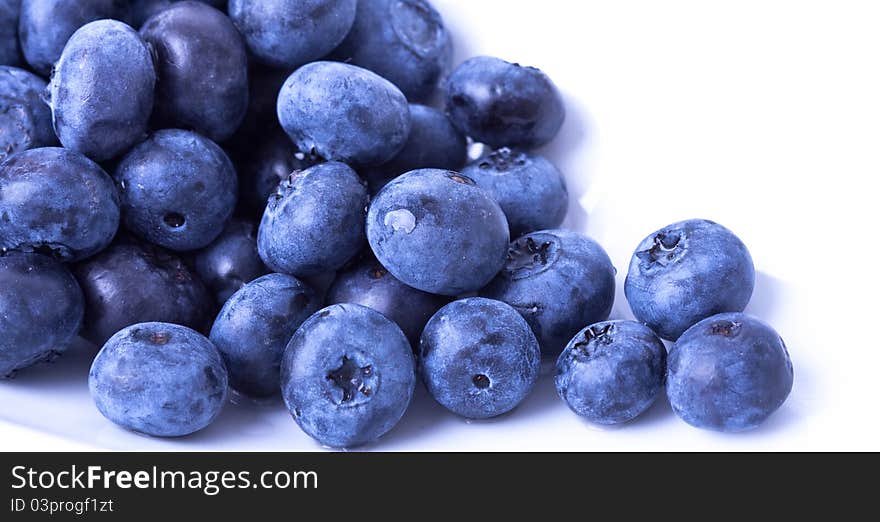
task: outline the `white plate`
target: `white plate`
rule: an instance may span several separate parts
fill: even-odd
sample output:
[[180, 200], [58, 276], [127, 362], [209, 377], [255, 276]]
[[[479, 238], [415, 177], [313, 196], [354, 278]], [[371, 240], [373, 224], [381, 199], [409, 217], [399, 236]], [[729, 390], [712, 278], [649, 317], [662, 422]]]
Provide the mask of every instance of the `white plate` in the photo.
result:
[[[480, 52], [540, 67], [553, 77], [566, 97], [569, 117], [561, 135], [546, 153], [566, 172], [573, 197], [569, 226], [598, 238], [617, 265], [620, 288], [632, 250], [643, 236], [671, 222], [692, 217], [712, 218], [735, 231], [749, 246], [760, 274], [750, 311], [772, 323], [787, 341], [795, 366], [795, 386], [789, 401], [766, 424], [749, 434], [725, 435], [694, 430], [675, 418], [664, 398], [638, 421], [613, 429], [595, 427], [577, 418], [556, 398], [551, 379], [544, 375], [536, 392], [511, 414], [489, 422], [466, 422], [444, 411], [421, 391], [400, 426], [369, 450], [643, 450], [880, 449], [874, 381], [880, 352], [870, 312], [875, 312], [877, 248], [867, 223], [876, 224], [876, 191], [866, 185], [880, 174], [880, 95], [876, 50], [880, 48], [880, 34], [875, 30], [876, 8], [870, 3], [825, 4], [790, 1], [746, 1], [733, 4], [693, 1], [653, 2], [649, 0], [618, 2], [547, 0], [539, 3], [513, 0], [435, 0], [456, 37], [458, 60]], [[4, 449], [243, 450], [319, 450], [296, 426], [280, 404], [230, 403], [216, 424], [190, 438], [167, 441], [139, 436], [115, 427], [96, 412], [87, 393], [86, 378], [91, 351], [79, 346], [78, 353], [0, 384], [0, 439]], [[613, 318], [629, 318], [630, 313], [620, 290]]]

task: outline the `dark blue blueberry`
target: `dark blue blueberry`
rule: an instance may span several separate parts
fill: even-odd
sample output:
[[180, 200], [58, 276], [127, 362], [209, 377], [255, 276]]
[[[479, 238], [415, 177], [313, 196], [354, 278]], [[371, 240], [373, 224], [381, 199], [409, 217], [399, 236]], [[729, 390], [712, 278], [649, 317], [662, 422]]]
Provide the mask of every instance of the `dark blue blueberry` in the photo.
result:
[[432, 396], [442, 405], [454, 413], [469, 418], [481, 419], [494, 417], [512, 410], [531, 392], [539, 376], [541, 361], [541, 352], [537, 341], [529, 326], [515, 310], [502, 302], [481, 298], [470, 298], [451, 303], [440, 310], [428, 323], [421, 337], [420, 350], [420, 367], [423, 380]]
[[229, 372], [231, 386], [240, 392], [253, 397], [266, 397], [276, 395], [280, 392], [280, 365], [285, 348], [301, 324], [319, 309], [319, 301], [314, 291], [295, 277], [278, 274], [270, 274], [253, 281], [234, 294], [226, 303], [214, 323], [210, 338], [222, 355]]
[[751, 297], [755, 282], [755, 272], [752, 259], [746, 247], [738, 237], [722, 226], [707, 220], [690, 220], [671, 225], [652, 234], [641, 242], [632, 258], [625, 286], [627, 299], [636, 318], [647, 325], [665, 339], [674, 341], [688, 328], [704, 318], [723, 312], [740, 312], [745, 308]]
[[219, 353], [212, 343], [201, 334], [183, 326], [163, 323], [142, 323], [127, 328], [114, 335], [102, 348], [93, 362], [89, 375], [89, 386], [92, 397], [99, 411], [109, 420], [126, 429], [157, 437], [178, 437], [188, 435], [205, 428], [215, 420], [226, 402], [228, 381], [227, 372]]
[[119, 195], [109, 176], [96, 164], [81, 154], [63, 148], [39, 148], [18, 153], [7, 158], [0, 166], [0, 250], [36, 251], [52, 255], [64, 261], [80, 260], [98, 253], [109, 245], [117, 231], [120, 218]]
[[457, 68], [448, 79], [446, 97], [447, 111], [453, 123], [463, 132], [478, 141], [496, 148], [505, 147], [532, 149], [548, 144], [556, 135], [565, 120], [565, 109], [560, 95], [555, 85], [544, 73], [537, 69], [513, 64], [492, 57], [477, 57], [466, 61]]
[[411, 171], [389, 183], [372, 202], [367, 219], [367, 233], [370, 244], [379, 261], [396, 277], [409, 286], [435, 294], [454, 296], [477, 290], [492, 280], [503, 266], [509, 240], [508, 224], [502, 210], [489, 194], [475, 185], [473, 181], [454, 172], [434, 169]]
[[268, 65], [281, 68], [294, 69], [304, 64], [324, 57], [342, 42], [354, 23], [358, 0], [229, 0], [229, 14], [243, 36], [251, 53], [259, 60]]
[[433, 108], [422, 105], [410, 104], [410, 110], [412, 123], [410, 134], [404, 147], [391, 161], [380, 166], [364, 169], [360, 173], [368, 180], [372, 194], [378, 193], [390, 180], [413, 170], [431, 168], [459, 171], [464, 165], [467, 159], [467, 145], [466, 138], [458, 132], [443, 113]]
[[[129, 0], [130, 6], [126, 19], [126, 21], [136, 28], [140, 27], [151, 17], [165, 9], [182, 0]], [[225, 10], [226, 0], [197, 0], [203, 3], [210, 5], [219, 9]]]
[[121, 189], [124, 223], [129, 230], [152, 243], [177, 251], [188, 251], [206, 247], [218, 237], [234, 212], [237, 199], [237, 177], [231, 162], [222, 149], [210, 140], [192, 132], [180, 130], [163, 130], [157, 132], [129, 152], [118, 165], [113, 177]]
[[553, 164], [542, 156], [502, 148], [476, 161], [463, 170], [462, 174], [472, 179], [498, 202], [508, 219], [512, 237], [517, 238], [530, 232], [557, 228], [562, 224], [568, 209], [568, 193], [563, 176]]
[[81, 152], [96, 161], [104, 161], [120, 155], [146, 136], [150, 115], [153, 109], [156, 74], [150, 49], [137, 33], [124, 23], [111, 20], [100, 20], [89, 24], [76, 31], [68, 42], [56, 66], [49, 85], [54, 126], [60, 141], [67, 148]]
[[452, 57], [452, 41], [439, 14], [426, 0], [360, 0], [357, 6], [357, 16], [350, 33], [333, 55], [336, 59], [354, 64], [373, 71], [397, 85], [409, 100], [426, 101], [434, 92], [443, 74], [448, 72]]
[[17, 66], [21, 65], [22, 59], [18, 35], [18, 29], [21, 0], [0, 0], [0, 65], [4, 65]]
[[155, 106], [156, 121], [161, 128], [179, 128], [193, 130], [219, 143], [231, 137], [241, 123], [248, 107], [248, 66], [246, 48], [239, 33], [226, 15], [205, 3], [188, 1], [176, 3], [148, 20], [141, 29], [141, 36], [156, 50], [158, 78]]
[[74, 272], [86, 297], [86, 310], [83, 337], [100, 346], [115, 333], [125, 327], [142, 322], [157, 321], [181, 324], [205, 333], [210, 326], [216, 308], [207, 289], [179, 258], [166, 250], [144, 243], [118, 243], [91, 259], [74, 267]]
[[584, 326], [606, 320], [611, 312], [615, 291], [615, 269], [603, 248], [589, 237], [563, 230], [549, 230], [532, 233], [511, 243], [505, 268], [480, 294], [486, 297], [502, 301], [514, 307], [528, 322], [539, 341], [544, 355], [555, 357], [562, 351], [570, 339]]
[[281, 370], [282, 392], [286, 404], [298, 425], [310, 436], [325, 445], [333, 447], [350, 447], [362, 445], [377, 439], [392, 429], [402, 417], [411, 401], [416, 381], [414, 360], [410, 346], [401, 330], [392, 322], [376, 311], [362, 306], [347, 304], [328, 307], [309, 318], [296, 332], [285, 350]]
[[321, 302], [325, 302], [326, 298], [331, 287], [335, 282], [337, 275], [337, 271], [328, 271], [316, 275], [303, 277], [302, 280], [309, 286], [314, 289], [316, 293], [319, 297]]
[[239, 214], [259, 218], [263, 214], [269, 195], [275, 191], [279, 183], [295, 170], [302, 170], [316, 163], [309, 155], [300, 153], [280, 126], [277, 114], [277, 100], [282, 86], [289, 75], [288, 71], [277, 69], [251, 62], [248, 73], [249, 87], [249, 101], [245, 117], [235, 134], [224, 145], [239, 174], [240, 197], [239, 202]]
[[406, 98], [392, 83], [367, 70], [351, 65], [333, 62], [314, 62], [297, 70], [287, 79], [280, 92], [277, 109], [280, 124], [302, 152], [313, 152], [324, 159], [342, 161], [363, 166], [379, 165], [390, 160], [404, 147], [411, 128], [411, 119]]
[[[71, 36], [81, 27], [91, 22], [103, 19], [124, 19], [127, 11], [127, 0], [21, 0], [21, 11], [19, 25], [19, 36], [24, 57], [32, 69], [43, 76], [48, 77], [54, 66], [62, 54], [63, 49]], [[110, 48], [118, 51], [115, 45], [107, 42]]]
[[258, 255], [256, 240], [257, 227], [252, 222], [232, 220], [224, 231], [211, 245], [195, 254], [195, 269], [200, 278], [213, 293], [217, 303], [221, 305], [246, 284], [266, 273], [266, 268]]
[[247, 110], [244, 119], [233, 137], [224, 144], [236, 162], [247, 162], [255, 153], [255, 148], [263, 143], [267, 134], [273, 134], [277, 132], [284, 134], [278, 119], [277, 104], [279, 94], [284, 83], [290, 75], [289, 71], [276, 69], [256, 63], [250, 61], [249, 65], [248, 78], [249, 86], [248, 90], [249, 98]]
[[667, 392], [672, 408], [679, 417], [695, 427], [728, 432], [739, 432], [757, 427], [784, 403], [792, 388], [793, 380], [792, 364], [784, 342], [770, 326], [751, 316], [740, 313], [724, 313], [703, 320], [686, 331], [673, 346], [669, 353]]
[[317, 165], [301, 172], [295, 172], [279, 186], [276, 194], [271, 196], [258, 232], [258, 248], [261, 258], [272, 271], [304, 277], [337, 270], [360, 251], [364, 243], [364, 218], [368, 195], [363, 183], [354, 171], [343, 163], [331, 162]]
[[51, 146], [57, 142], [52, 125], [51, 112], [42, 98], [46, 88], [46, 82], [32, 73], [14, 67], [0, 66], [0, 161], [11, 154], [33, 148]]
[[661, 340], [648, 327], [633, 321], [610, 321], [596, 324], [584, 329], [571, 340], [557, 361], [555, 382], [557, 393], [575, 413], [595, 423], [608, 425], [628, 422], [646, 411], [654, 402], [658, 394], [663, 388], [666, 369], [666, 350]]
[[7, 255], [0, 255], [0, 344], [0, 379], [12, 376], [15, 372], [45, 360], [49, 360], [66, 349], [76, 336], [82, 323], [84, 304], [83, 295], [74, 278], [65, 266], [46, 256], [35, 254], [11, 253]]
[[240, 191], [240, 208], [244, 214], [262, 216], [266, 208], [269, 197], [278, 190], [279, 184], [287, 179], [293, 172], [307, 169], [318, 162], [317, 158], [298, 151], [287, 135], [280, 130], [276, 132], [269, 132], [262, 135], [259, 140], [250, 144], [250, 151], [234, 151], [239, 167]]
[[366, 257], [338, 274], [327, 296], [327, 304], [338, 304], [351, 303], [369, 307], [379, 312], [396, 323], [406, 335], [413, 347], [417, 347], [420, 336], [426, 323], [439, 309], [447, 303], [447, 299], [417, 290], [402, 283], [392, 275], [376, 260], [371, 255]]

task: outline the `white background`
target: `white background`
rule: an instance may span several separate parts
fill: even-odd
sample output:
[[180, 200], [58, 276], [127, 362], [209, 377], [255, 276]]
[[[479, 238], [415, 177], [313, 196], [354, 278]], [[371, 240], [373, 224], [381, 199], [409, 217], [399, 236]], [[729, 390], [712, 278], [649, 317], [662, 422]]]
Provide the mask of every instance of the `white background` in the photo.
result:
[[[606, 247], [619, 270], [621, 288], [630, 254], [641, 238], [670, 222], [695, 217], [714, 219], [735, 231], [749, 246], [760, 275], [750, 310], [775, 326], [787, 341], [795, 367], [795, 387], [785, 406], [758, 430], [740, 435], [715, 434], [691, 428], [675, 418], [664, 398], [641, 419], [616, 429], [594, 427], [571, 414], [555, 395], [549, 375], [543, 378], [536, 392], [513, 413], [489, 422], [467, 422], [443, 411], [421, 391], [401, 425], [370, 450], [880, 450], [877, 376], [880, 371], [877, 270], [880, 263], [876, 181], [880, 171], [880, 14], [874, 1], [710, 1], [434, 0], [455, 36], [458, 62], [472, 54], [489, 54], [541, 68], [553, 78], [565, 95], [569, 118], [558, 140], [545, 152], [565, 171], [573, 196], [569, 225], [595, 237]], [[87, 349], [50, 367], [42, 367], [0, 384], [0, 450], [102, 449], [187, 450], [313, 450], [319, 447], [299, 431], [280, 404], [231, 404], [214, 426], [190, 438], [165, 442], [128, 433], [105, 421], [93, 408], [86, 392]], [[613, 317], [631, 317], [621, 290]]]

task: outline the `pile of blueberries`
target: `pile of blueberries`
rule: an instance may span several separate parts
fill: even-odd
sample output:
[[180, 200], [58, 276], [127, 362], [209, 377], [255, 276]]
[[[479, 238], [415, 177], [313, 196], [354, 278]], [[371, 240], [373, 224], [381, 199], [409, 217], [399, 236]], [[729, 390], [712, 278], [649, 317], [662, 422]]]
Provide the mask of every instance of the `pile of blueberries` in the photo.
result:
[[[598, 424], [629, 422], [647, 409], [664, 388], [676, 414], [693, 426], [729, 432], [756, 427], [782, 404], [792, 388], [792, 367], [785, 345], [771, 326], [743, 313], [754, 289], [755, 273], [749, 251], [731, 231], [710, 221], [690, 220], [655, 231], [638, 246], [629, 266], [625, 292], [637, 321], [608, 321], [615, 295], [615, 267], [600, 245], [584, 235], [560, 229], [569, 204], [564, 178], [552, 163], [533, 151], [552, 141], [564, 123], [565, 111], [558, 89], [541, 70], [480, 56], [452, 68], [452, 42], [438, 12], [423, 0], [0, 0], [0, 352], [0, 375], [6, 376], [62, 354], [79, 335], [100, 347], [89, 374], [90, 391], [101, 414], [125, 428], [155, 436], [184, 436], [208, 426], [220, 413], [230, 389], [252, 398], [282, 396], [296, 423], [315, 440], [332, 447], [356, 446], [375, 440], [395, 427], [409, 406], [419, 377], [439, 404], [466, 418], [484, 419], [510, 412], [535, 388], [543, 358], [556, 358], [557, 392], [574, 412]], [[443, 111], [426, 105], [443, 95]]]

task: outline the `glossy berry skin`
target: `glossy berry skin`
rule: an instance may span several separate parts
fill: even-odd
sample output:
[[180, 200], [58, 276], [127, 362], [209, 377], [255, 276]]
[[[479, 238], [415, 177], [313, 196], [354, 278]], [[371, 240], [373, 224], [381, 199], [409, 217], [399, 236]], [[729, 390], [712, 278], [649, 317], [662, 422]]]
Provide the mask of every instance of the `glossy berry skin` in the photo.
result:
[[368, 196], [365, 186], [355, 172], [343, 163], [330, 162], [320, 164], [301, 172], [296, 172], [280, 185], [276, 194], [271, 196], [258, 231], [258, 251], [265, 264], [274, 271], [302, 277], [313, 276], [340, 268], [360, 251], [364, 243], [364, 217]]
[[511, 230], [511, 236], [516, 238], [533, 231], [557, 228], [561, 225], [567, 213], [569, 198], [564, 178], [557, 168], [547, 159], [539, 155], [502, 148], [473, 163], [463, 170], [462, 174], [471, 178], [482, 188], [488, 191], [499, 204], [507, 217]]
[[339, 273], [329, 291], [327, 297], [327, 304], [357, 304], [374, 309], [393, 321], [400, 327], [414, 348], [418, 346], [419, 338], [426, 323], [447, 302], [445, 298], [417, 290], [402, 283], [390, 273], [370, 255], [361, 260]]
[[65, 350], [76, 336], [82, 323], [84, 304], [83, 295], [74, 278], [65, 266], [49, 257], [37, 254], [12, 253], [0, 256], [0, 311], [0, 379], [10, 377], [17, 371], [46, 360], [50, 360]]
[[75, 31], [91, 22], [104, 19], [124, 19], [127, 8], [127, 0], [21, 0], [21, 10], [19, 22], [19, 36], [24, 57], [33, 70], [45, 77], [49, 77], [53, 67], [61, 56], [63, 48]]
[[354, 23], [356, 12], [357, 0], [229, 0], [229, 15], [244, 37], [250, 51], [256, 59], [270, 66], [292, 70], [304, 64], [324, 57], [342, 42]]
[[728, 432], [739, 432], [757, 427], [784, 403], [792, 388], [793, 370], [790, 358], [784, 343], [778, 334], [768, 325], [754, 317], [740, 313], [724, 313], [703, 320], [686, 331], [673, 346], [669, 355], [667, 393], [674, 412], [687, 423], [699, 428]]
[[131, 326], [117, 333], [102, 348], [95, 359], [89, 373], [89, 389], [99, 411], [109, 420], [126, 429], [157, 437], [178, 437], [188, 435], [205, 428], [215, 420], [226, 402], [228, 381], [227, 372], [219, 353], [210, 341], [196, 331], [178, 325], [162, 323], [144, 323]]
[[226, 15], [202, 2], [188, 1], [175, 3], [148, 20], [139, 31], [141, 35], [157, 52], [158, 79], [155, 112], [158, 125], [163, 128], [177, 128], [193, 130], [219, 143], [231, 137], [243, 120], [248, 106], [248, 66], [246, 49], [240, 34]]
[[461, 64], [451, 75], [447, 81], [446, 106], [449, 117], [460, 130], [477, 141], [497, 148], [506, 147], [526, 149], [534, 149], [549, 143], [557, 134], [565, 120], [565, 110], [560, 94], [551, 80], [541, 70], [509, 63], [499, 59], [484, 56], [472, 58]]
[[365, 69], [346, 64], [331, 62], [314, 62], [300, 68], [287, 79], [280, 92], [277, 107], [279, 120], [283, 128], [301, 151], [314, 153], [322, 158], [362, 166], [378, 165], [390, 160], [404, 147], [411, 128], [411, 118], [406, 98], [395, 86], [383, 78]]
[[280, 368], [282, 356], [288, 343], [301, 324], [319, 309], [320, 303], [314, 291], [295, 277], [278, 274], [271, 274], [253, 281], [234, 294], [226, 303], [214, 323], [210, 338], [222, 355], [229, 371], [231, 386], [243, 394], [255, 397], [267, 397], [277, 395], [280, 391]]
[[[130, 6], [126, 19], [126, 21], [136, 28], [140, 28], [149, 18], [168, 8], [173, 4], [184, 0], [129, 0]], [[226, 0], [197, 0], [203, 3], [210, 5], [218, 9], [225, 10]]]
[[112, 246], [97, 256], [74, 267], [74, 272], [86, 297], [86, 311], [82, 336], [99, 346], [106, 342], [113, 334], [125, 327], [142, 322], [158, 321], [179, 324], [205, 333], [210, 327], [216, 309], [210, 294], [203, 284], [177, 256], [153, 245], [122, 242]]
[[501, 302], [482, 298], [469, 298], [451, 303], [440, 310], [430, 321], [422, 334], [420, 346], [420, 367], [422, 378], [432, 396], [444, 407], [457, 414], [468, 418], [481, 419], [494, 417], [513, 410], [532, 391], [540, 373], [541, 353], [537, 340], [527, 324], [516, 310]]
[[410, 403], [416, 382], [414, 357], [405, 336], [395, 324], [376, 311], [359, 305], [345, 304], [325, 308], [308, 319], [296, 332], [285, 350], [281, 369], [282, 393], [285, 402], [294, 419], [303, 431], [322, 444], [332, 447], [355, 447], [374, 441], [392, 429], [400, 420]]
[[250, 149], [238, 157], [240, 188], [240, 208], [248, 215], [262, 216], [268, 203], [269, 197], [277, 191], [280, 184], [296, 171], [304, 170], [318, 163], [318, 159], [298, 151], [286, 134], [279, 130], [262, 136], [259, 142], [250, 145]]
[[21, 0], [0, 0], [0, 65], [17, 66], [21, 65], [22, 59], [18, 35], [18, 31], [20, 8]]
[[540, 343], [544, 356], [555, 357], [563, 350], [570, 339], [584, 326], [607, 320], [611, 311], [615, 292], [615, 270], [607, 254], [600, 245], [588, 237], [567, 230], [547, 230], [526, 235], [511, 244], [504, 269], [480, 294], [485, 297], [502, 301], [514, 307], [528, 322]]
[[452, 42], [441, 17], [428, 1], [420, 0], [373, 0], [358, 2], [355, 22], [347, 37], [333, 55], [337, 59], [371, 70], [395, 84], [412, 101], [426, 101], [434, 92], [442, 76], [450, 68], [452, 57]]
[[34, 148], [51, 146], [57, 143], [52, 125], [51, 112], [42, 99], [47, 84], [43, 79], [27, 71], [14, 67], [0, 66], [0, 161], [13, 153]]
[[156, 73], [150, 48], [133, 29], [121, 22], [110, 20], [99, 20], [82, 27], [71, 36], [55, 68], [49, 84], [50, 102], [56, 134], [65, 147], [82, 153], [96, 161], [104, 161], [119, 156], [146, 136], [149, 119], [153, 109]]
[[49, 254], [63, 261], [75, 261], [84, 259], [98, 253], [109, 245], [117, 231], [120, 219], [119, 195], [111, 179], [98, 165], [79, 153], [61, 148], [38, 148], [18, 153], [6, 159], [0, 167], [0, 250], [36, 251]]
[[635, 317], [647, 325], [665, 339], [674, 341], [688, 328], [704, 318], [723, 312], [740, 312], [745, 308], [751, 297], [755, 282], [755, 271], [751, 256], [742, 241], [730, 231], [722, 226], [707, 220], [689, 220], [671, 225], [652, 234], [641, 242], [632, 258], [625, 286], [626, 295]]
[[376, 194], [392, 179], [411, 171], [426, 168], [431, 168], [460, 171], [467, 159], [467, 139], [459, 133], [443, 113], [431, 107], [411, 103], [410, 112], [412, 121], [410, 134], [402, 150], [389, 162], [376, 167], [362, 169], [359, 173], [367, 179], [372, 193]]
[[590, 326], [578, 333], [569, 343], [557, 361], [555, 381], [557, 393], [575, 413], [597, 424], [609, 425], [627, 422], [634, 419], [649, 408], [663, 389], [665, 377], [667, 352], [662, 342], [648, 327], [633, 321], [607, 321]]
[[233, 214], [237, 199], [237, 176], [231, 162], [222, 149], [212, 141], [194, 132], [170, 129], [159, 131], [130, 151], [118, 165], [113, 177], [120, 188], [125, 226], [130, 231], [154, 244], [177, 251], [189, 251], [206, 247], [217, 238]]
[[253, 223], [234, 219], [213, 243], [204, 249], [197, 252], [194, 257], [194, 265], [197, 274], [213, 294], [216, 302], [221, 305], [227, 301], [231, 295], [241, 289], [244, 285], [265, 274], [267, 270], [259, 256], [256, 243], [257, 227]]
[[487, 193], [475, 185], [473, 181], [454, 172], [435, 169], [423, 169], [408, 173], [389, 183], [372, 202], [367, 219], [367, 233], [370, 245], [377, 258], [393, 275], [406, 284], [423, 291], [441, 295], [454, 296], [477, 290], [489, 282], [503, 266], [509, 238], [507, 221], [501, 209]]

